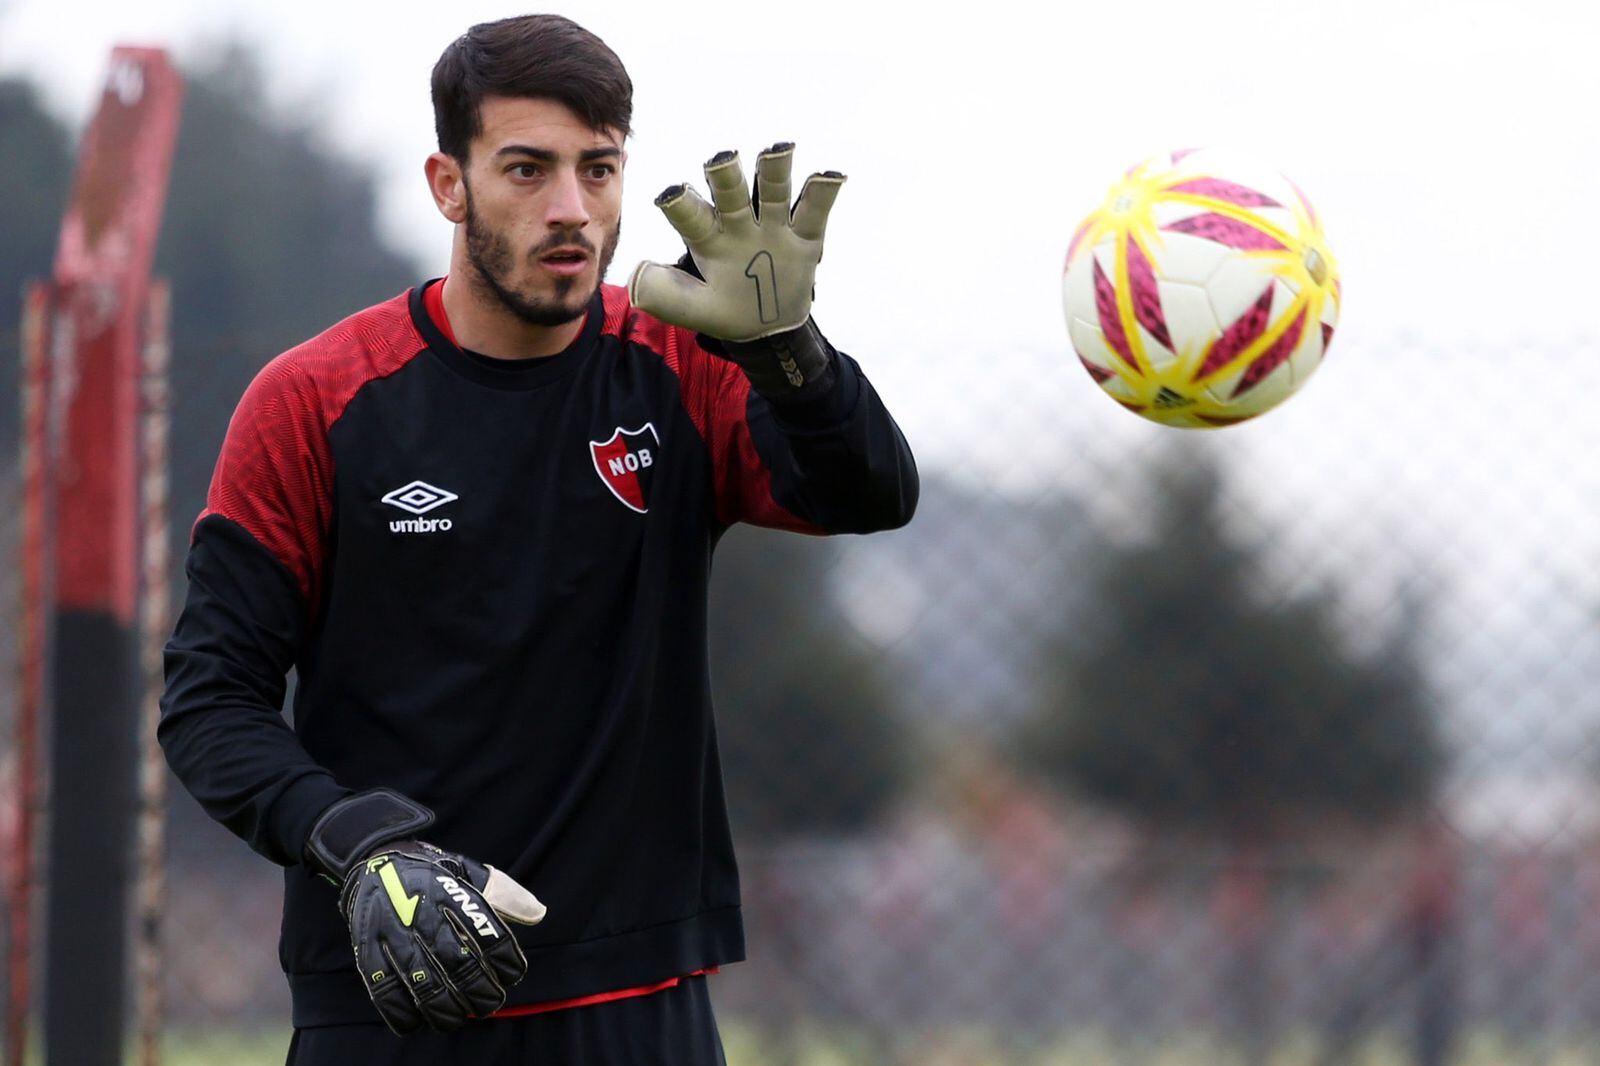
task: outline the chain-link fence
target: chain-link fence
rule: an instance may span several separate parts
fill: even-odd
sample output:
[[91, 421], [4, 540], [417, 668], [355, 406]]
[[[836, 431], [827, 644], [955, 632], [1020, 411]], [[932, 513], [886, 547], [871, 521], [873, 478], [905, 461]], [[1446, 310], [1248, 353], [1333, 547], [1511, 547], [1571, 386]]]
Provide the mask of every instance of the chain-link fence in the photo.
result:
[[[1594, 341], [1453, 347], [1364, 337], [1349, 329], [1305, 394], [1255, 424], [1209, 434], [1148, 427], [1103, 399], [1061, 346], [985, 357], [982, 375], [928, 373], [938, 356], [857, 352], [902, 423], [923, 467], [923, 504], [906, 530], [830, 541], [737, 530], [717, 550], [712, 660], [725, 767], [740, 849], [751, 959], [711, 979], [733, 1064], [779, 1064], [1600, 1063], [1600, 836], [1596, 832], [1600, 575], [1600, 430], [1530, 382], [1577, 380], [1598, 353]], [[278, 872], [210, 822], [174, 786], [165, 933], [171, 1049], [196, 1061], [281, 1061], [288, 999], [276, 963]], [[239, 382], [229, 377], [175, 398], [173, 529], [187, 531]], [[0, 538], [15, 558], [14, 462], [0, 470]], [[0, 567], [0, 591], [14, 604], [13, 567]]]

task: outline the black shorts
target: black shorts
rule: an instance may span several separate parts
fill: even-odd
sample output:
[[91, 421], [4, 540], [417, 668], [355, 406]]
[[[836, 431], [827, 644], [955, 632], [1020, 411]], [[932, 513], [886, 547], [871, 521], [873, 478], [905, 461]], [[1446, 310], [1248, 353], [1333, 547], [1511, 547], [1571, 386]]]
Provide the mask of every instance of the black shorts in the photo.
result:
[[708, 994], [706, 977], [685, 978], [678, 986], [643, 996], [525, 1016], [484, 1020], [448, 1034], [425, 1030], [401, 1039], [380, 1023], [295, 1029], [285, 1066], [529, 1066], [726, 1066]]

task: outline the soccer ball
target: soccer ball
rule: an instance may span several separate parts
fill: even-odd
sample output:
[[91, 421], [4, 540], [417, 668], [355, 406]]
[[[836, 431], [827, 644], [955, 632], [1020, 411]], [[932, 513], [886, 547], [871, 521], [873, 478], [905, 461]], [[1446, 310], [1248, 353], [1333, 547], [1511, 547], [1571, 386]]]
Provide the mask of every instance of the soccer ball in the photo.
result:
[[1078, 228], [1068, 250], [1062, 283], [1070, 341], [1091, 377], [1118, 403], [1151, 420], [1174, 426], [1206, 428], [1236, 424], [1274, 408], [1297, 390], [1320, 364], [1336, 325], [1342, 295], [1337, 264], [1325, 242], [1319, 217], [1305, 196], [1284, 176], [1247, 160], [1205, 149], [1173, 152], [1130, 168]]

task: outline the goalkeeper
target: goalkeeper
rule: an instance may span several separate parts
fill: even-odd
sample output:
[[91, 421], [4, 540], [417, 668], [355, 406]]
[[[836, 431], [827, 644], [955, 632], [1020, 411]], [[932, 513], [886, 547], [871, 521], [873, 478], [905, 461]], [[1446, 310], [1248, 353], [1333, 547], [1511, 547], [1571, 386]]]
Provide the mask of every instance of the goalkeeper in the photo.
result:
[[[735, 521], [810, 533], [869, 532], [908, 522], [918, 494], [914, 461], [893, 419], [855, 363], [831, 347], [810, 317], [814, 275], [841, 175], [824, 171], [792, 189], [790, 144], [762, 151], [748, 181], [736, 153], [719, 153], [705, 166], [709, 197], [676, 185], [656, 200], [689, 249], [676, 266], [641, 264], [626, 287], [602, 284], [617, 244], [633, 87], [619, 60], [600, 39], [560, 16], [534, 15], [474, 26], [441, 55], [431, 80], [439, 148], [425, 163], [431, 197], [455, 232], [448, 274], [358, 313], [266, 365], [234, 413], [188, 553], [188, 598], [167, 650], [160, 739], [173, 770], [208, 812], [285, 871], [281, 956], [292, 994], [291, 1066], [411, 1063], [715, 1064], [723, 1061], [706, 976], [744, 956], [738, 882], [715, 742], [705, 662], [708, 567], [715, 541]], [[291, 727], [281, 714], [289, 669], [298, 671]]]

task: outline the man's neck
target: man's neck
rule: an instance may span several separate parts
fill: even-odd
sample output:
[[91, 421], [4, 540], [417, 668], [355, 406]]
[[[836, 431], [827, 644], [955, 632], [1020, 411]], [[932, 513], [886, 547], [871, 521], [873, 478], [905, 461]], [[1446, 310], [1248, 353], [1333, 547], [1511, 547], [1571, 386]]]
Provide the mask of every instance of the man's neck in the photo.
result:
[[501, 304], [491, 293], [484, 292], [468, 282], [465, 271], [473, 269], [470, 265], [461, 265], [445, 278], [442, 298], [445, 312], [459, 347], [500, 359], [528, 359], [548, 357], [564, 350], [580, 335], [584, 322], [583, 315], [563, 325], [547, 327], [527, 323]]

